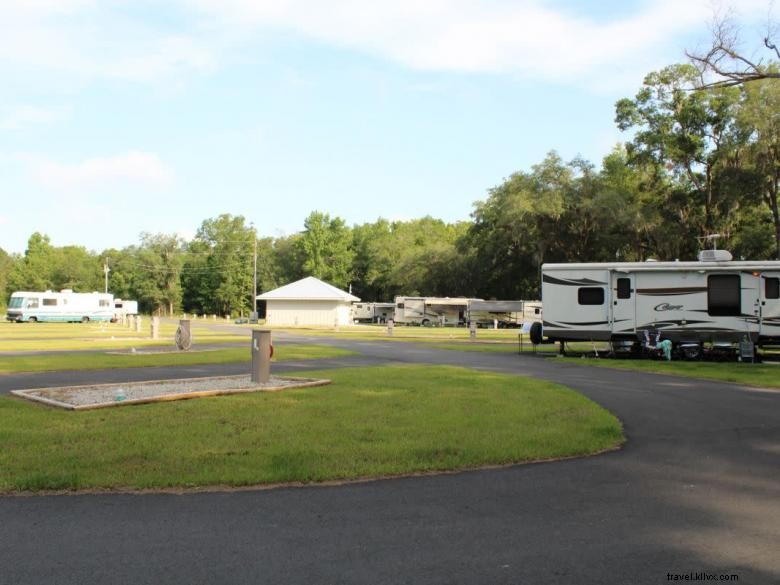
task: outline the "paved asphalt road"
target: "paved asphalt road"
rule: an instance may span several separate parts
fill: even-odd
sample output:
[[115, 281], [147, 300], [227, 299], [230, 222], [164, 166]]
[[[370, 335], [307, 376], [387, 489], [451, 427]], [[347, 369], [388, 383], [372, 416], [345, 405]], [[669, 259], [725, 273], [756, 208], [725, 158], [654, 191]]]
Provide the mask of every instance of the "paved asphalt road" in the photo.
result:
[[[341, 486], [293, 488], [227, 493], [0, 497], [0, 584], [176, 583], [471, 584], [669, 583], [676, 573], [699, 579], [737, 574], [740, 583], [780, 583], [780, 393], [725, 384], [582, 366], [516, 354], [443, 351], [405, 343], [332, 341], [336, 345], [357, 349], [363, 356], [322, 361], [315, 367], [399, 362], [448, 363], [540, 377], [567, 384], [608, 408], [623, 420], [629, 440], [624, 450], [591, 458], [447, 475], [386, 480]], [[88, 372], [68, 376], [44, 374], [0, 377], [0, 392], [19, 387], [115, 380], [237, 373], [235, 366]], [[301, 371], [312, 365], [281, 364], [276, 370]]]

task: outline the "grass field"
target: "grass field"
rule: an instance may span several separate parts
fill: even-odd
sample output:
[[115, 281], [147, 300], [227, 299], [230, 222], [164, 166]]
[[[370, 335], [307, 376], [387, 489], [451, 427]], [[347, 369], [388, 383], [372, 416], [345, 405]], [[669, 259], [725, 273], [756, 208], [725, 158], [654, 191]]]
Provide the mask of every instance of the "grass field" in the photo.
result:
[[198, 486], [233, 486], [351, 479], [457, 469], [590, 454], [617, 447], [623, 442], [622, 427], [614, 416], [576, 392], [548, 382], [451, 367], [400, 366], [335, 370], [307, 375], [331, 378], [333, 385], [282, 392], [239, 395], [81, 412], [60, 411], [6, 397], [0, 398], [0, 491], [156, 488], [186, 488]]
[[[170, 322], [162, 322], [159, 340], [152, 340], [150, 336], [150, 320], [146, 318], [141, 332], [136, 332], [118, 323], [20, 323], [0, 322], [0, 351], [49, 351], [99, 349], [118, 349], [134, 347], [173, 346], [177, 324]], [[194, 344], [239, 342], [248, 340], [247, 335], [236, 335], [226, 331], [214, 330], [196, 326], [193, 330]]]
[[[111, 354], [100, 352], [83, 352], [64, 354], [13, 356], [0, 356], [0, 374], [66, 370], [90, 370], [112, 368], [200, 365], [243, 362], [252, 360], [248, 343], [247, 347], [229, 348], [206, 351], [170, 352], [155, 354]], [[273, 361], [285, 361], [342, 357], [356, 354], [355, 352], [323, 345], [289, 345], [277, 345]]]
[[576, 364], [651, 372], [734, 383], [751, 386], [756, 386], [772, 388], [780, 388], [780, 365], [728, 362], [724, 363], [716, 362], [667, 361], [652, 360], [575, 358], [555, 358]]

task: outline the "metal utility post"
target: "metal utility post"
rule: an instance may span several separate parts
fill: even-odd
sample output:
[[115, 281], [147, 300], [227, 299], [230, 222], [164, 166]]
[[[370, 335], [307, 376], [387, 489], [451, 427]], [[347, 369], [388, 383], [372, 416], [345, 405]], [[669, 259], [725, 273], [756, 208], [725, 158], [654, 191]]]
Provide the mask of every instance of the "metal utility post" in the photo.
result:
[[469, 324], [469, 336], [472, 341], [476, 339], [477, 335], [477, 330], [476, 321], [471, 321]]
[[104, 266], [103, 268], [105, 281], [104, 292], [107, 293], [108, 285], [108, 275], [110, 271], [107, 260], [104, 261]]
[[258, 318], [257, 309], [257, 233], [255, 228], [253, 227], [254, 248], [253, 257], [254, 261], [253, 278], [253, 299], [252, 297], [253, 314], [251, 317], [256, 320]]
[[159, 334], [160, 318], [157, 316], [153, 316], [151, 322], [151, 338], [155, 340], [159, 338]]
[[387, 322], [387, 335], [389, 336], [393, 336], [394, 323], [394, 319], [388, 319]]
[[252, 358], [251, 381], [254, 383], [267, 383], [270, 378], [270, 362], [273, 355], [273, 347], [271, 341], [271, 330], [264, 330], [254, 329], [252, 332], [252, 339], [251, 354]]

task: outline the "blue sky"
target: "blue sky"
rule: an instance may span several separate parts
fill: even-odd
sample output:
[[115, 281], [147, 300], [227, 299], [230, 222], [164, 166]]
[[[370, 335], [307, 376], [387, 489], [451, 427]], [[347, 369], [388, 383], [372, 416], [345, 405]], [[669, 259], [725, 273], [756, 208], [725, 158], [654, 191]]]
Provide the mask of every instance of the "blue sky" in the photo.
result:
[[[448, 221], [467, 220], [474, 203], [512, 172], [529, 169], [554, 148], [566, 161], [579, 154], [596, 163], [623, 138], [613, 124], [615, 100], [636, 94], [645, 73], [685, 58], [682, 50], [706, 43], [713, 3], [695, 0], [573, 2], [561, 0], [398, 0], [394, 2], [282, 0], [179, 0], [170, 2], [73, 0], [0, 0], [0, 79], [0, 248], [21, 253], [34, 230], [48, 234], [55, 245], [78, 244], [97, 251], [137, 243], [141, 232], [177, 233], [190, 238], [203, 220], [224, 213], [245, 216], [262, 235], [277, 236], [299, 231], [308, 212], [316, 209], [343, 217], [349, 224], [432, 215]], [[767, 20], [768, 0], [742, 0], [733, 7], [746, 38], [758, 37]]]

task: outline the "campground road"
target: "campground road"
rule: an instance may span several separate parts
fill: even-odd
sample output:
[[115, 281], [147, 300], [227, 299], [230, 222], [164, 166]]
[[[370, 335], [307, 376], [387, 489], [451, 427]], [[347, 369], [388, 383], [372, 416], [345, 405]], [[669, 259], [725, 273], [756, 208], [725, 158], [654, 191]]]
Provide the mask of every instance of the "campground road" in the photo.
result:
[[[569, 385], [609, 409], [624, 422], [628, 441], [623, 450], [590, 458], [425, 477], [402, 478], [346, 485], [190, 494], [121, 494], [0, 498], [0, 584], [57, 583], [163, 583], [494, 584], [669, 583], [669, 574], [720, 575], [737, 575], [740, 583], [780, 584], [780, 393], [719, 383], [584, 366], [514, 354], [447, 351], [409, 343], [333, 341], [327, 342], [359, 351], [362, 356], [278, 366], [277, 371], [392, 363], [443, 363], [539, 377]], [[200, 367], [75, 373], [97, 383], [128, 375], [161, 378], [230, 373], [227, 367]], [[48, 374], [0, 377], [0, 393], [11, 385], [63, 385]]]

